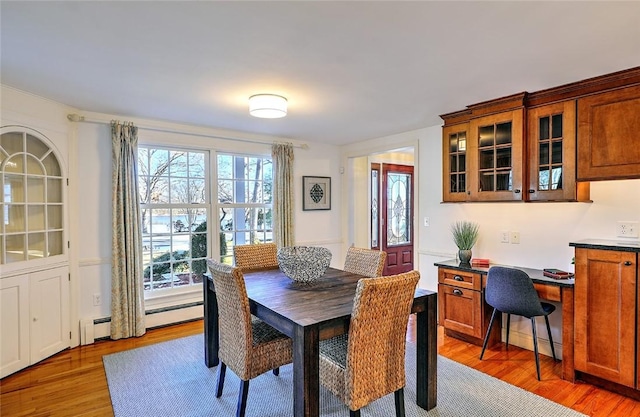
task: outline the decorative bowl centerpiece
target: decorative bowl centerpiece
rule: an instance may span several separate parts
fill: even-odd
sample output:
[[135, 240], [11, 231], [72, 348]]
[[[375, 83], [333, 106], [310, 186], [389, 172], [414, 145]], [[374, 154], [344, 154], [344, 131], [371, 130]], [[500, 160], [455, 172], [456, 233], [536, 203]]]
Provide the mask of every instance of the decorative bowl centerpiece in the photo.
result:
[[324, 274], [331, 261], [332, 254], [328, 249], [323, 247], [303, 246], [293, 246], [280, 248], [277, 253], [277, 258], [279, 266], [285, 275], [295, 282], [309, 284], [314, 282]]

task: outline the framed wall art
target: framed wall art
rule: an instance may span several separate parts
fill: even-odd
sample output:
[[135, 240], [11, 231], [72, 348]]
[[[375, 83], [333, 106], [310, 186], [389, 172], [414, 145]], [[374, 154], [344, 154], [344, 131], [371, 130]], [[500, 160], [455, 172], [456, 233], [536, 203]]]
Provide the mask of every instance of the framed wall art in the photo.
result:
[[331, 178], [329, 177], [303, 176], [302, 192], [303, 196], [303, 211], [314, 210], [331, 210]]

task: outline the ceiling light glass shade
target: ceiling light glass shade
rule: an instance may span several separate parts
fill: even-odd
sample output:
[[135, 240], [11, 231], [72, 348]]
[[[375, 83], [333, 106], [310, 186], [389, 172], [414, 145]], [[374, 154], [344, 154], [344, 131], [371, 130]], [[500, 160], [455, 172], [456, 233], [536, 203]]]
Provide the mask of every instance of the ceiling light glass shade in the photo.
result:
[[262, 118], [280, 118], [287, 115], [287, 98], [278, 95], [266, 94], [258, 94], [250, 97], [249, 100], [249, 112], [251, 116]]

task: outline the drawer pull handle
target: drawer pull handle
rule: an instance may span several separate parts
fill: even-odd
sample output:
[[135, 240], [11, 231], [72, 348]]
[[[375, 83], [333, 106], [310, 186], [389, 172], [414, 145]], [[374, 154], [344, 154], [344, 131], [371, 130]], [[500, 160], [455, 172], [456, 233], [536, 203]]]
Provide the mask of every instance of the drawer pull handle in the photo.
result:
[[625, 261], [624, 264], [625, 266], [629, 266], [633, 264], [632, 263], [631, 261]]
[[458, 289], [454, 289], [453, 292], [454, 295], [458, 295], [459, 296], [463, 295], [463, 292], [462, 291]]
[[464, 278], [459, 275], [455, 275], [453, 278], [454, 280], [459, 281], [464, 281]]

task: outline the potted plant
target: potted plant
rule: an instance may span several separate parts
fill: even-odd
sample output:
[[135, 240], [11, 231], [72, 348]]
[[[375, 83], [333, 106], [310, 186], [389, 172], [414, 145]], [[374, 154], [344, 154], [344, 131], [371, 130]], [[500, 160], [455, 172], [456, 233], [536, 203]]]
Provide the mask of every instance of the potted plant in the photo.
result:
[[457, 221], [451, 225], [451, 231], [454, 242], [458, 248], [458, 257], [461, 263], [466, 264], [470, 262], [472, 255], [472, 249], [478, 238], [479, 227], [477, 223], [466, 221]]

